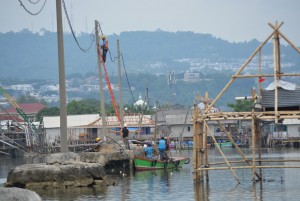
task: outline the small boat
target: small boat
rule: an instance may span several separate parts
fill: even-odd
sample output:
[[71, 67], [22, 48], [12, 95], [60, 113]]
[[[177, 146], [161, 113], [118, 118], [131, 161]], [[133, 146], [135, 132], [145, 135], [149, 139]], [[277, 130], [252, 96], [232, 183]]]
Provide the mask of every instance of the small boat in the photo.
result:
[[[232, 142], [224, 141], [219, 141], [217, 144], [221, 147], [232, 147], [233, 146]], [[216, 146], [216, 143], [213, 144]]]
[[191, 160], [187, 157], [171, 157], [167, 160], [161, 160], [151, 159], [144, 157], [139, 156], [135, 156], [134, 159], [134, 163], [136, 170], [147, 170], [166, 169], [170, 169], [179, 168], [183, 166], [184, 164], [188, 164], [190, 161]]

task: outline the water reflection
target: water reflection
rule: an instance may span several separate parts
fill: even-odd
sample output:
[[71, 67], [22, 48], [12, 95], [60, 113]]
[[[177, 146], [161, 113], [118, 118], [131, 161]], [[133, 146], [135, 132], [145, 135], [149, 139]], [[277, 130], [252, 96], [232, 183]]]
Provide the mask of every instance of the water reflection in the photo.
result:
[[[110, 186], [102, 188], [81, 188], [60, 190], [56, 189], [36, 192], [45, 200], [56, 200], [60, 201], [79, 200], [85, 200], [89, 201], [100, 200], [123, 200], [121, 201], [138, 200], [146, 201], [149, 200], [179, 200], [190, 201], [194, 200], [199, 201], [232, 200], [252, 200], [256, 201], [269, 200], [275, 201], [284, 200], [299, 200], [300, 195], [298, 186], [300, 174], [299, 169], [282, 169], [278, 168], [266, 169], [262, 169], [263, 180], [258, 182], [252, 182], [252, 169], [236, 169], [235, 171], [241, 183], [237, 184], [236, 180], [229, 170], [209, 171], [209, 182], [194, 183], [192, 163], [191, 163], [178, 170], [166, 170], [146, 171], [136, 172], [132, 170], [128, 170], [116, 173], [119, 181], [118, 186]], [[299, 149], [262, 149], [262, 159], [267, 160], [300, 159]], [[9, 160], [1, 160], [0, 167], [0, 174], [2, 178], [6, 178], [9, 169], [17, 165], [29, 163], [43, 162], [43, 159], [28, 159], [21, 158]], [[209, 150], [210, 162], [215, 162], [224, 161], [216, 149]], [[234, 149], [226, 149], [224, 152], [229, 160], [239, 160], [240, 158]], [[300, 165], [296, 162], [288, 162], [264, 163], [261, 165]], [[192, 157], [192, 151], [183, 151], [175, 154], [186, 156]], [[251, 159], [251, 148], [243, 151]]]

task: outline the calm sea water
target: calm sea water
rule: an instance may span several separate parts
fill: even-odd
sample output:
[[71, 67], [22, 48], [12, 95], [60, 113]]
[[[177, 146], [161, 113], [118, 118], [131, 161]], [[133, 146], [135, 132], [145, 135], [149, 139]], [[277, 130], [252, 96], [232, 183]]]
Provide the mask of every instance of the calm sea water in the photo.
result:
[[[121, 201], [129, 200], [140, 201], [156, 200], [154, 201], [165, 200], [181, 200], [185, 201], [194, 200], [204, 201], [227, 200], [260, 200], [285, 201], [300, 200], [300, 169], [287, 168], [285, 169], [262, 169], [264, 181], [252, 183], [252, 174], [251, 169], [246, 169], [234, 170], [240, 181], [239, 185], [232, 173], [228, 170], [215, 170], [209, 172], [209, 182], [205, 182], [198, 184], [194, 184], [193, 179], [192, 161], [179, 170], [145, 171], [141, 172], [129, 171], [124, 176], [123, 172], [119, 174], [119, 182], [117, 186], [110, 186], [103, 188], [82, 188], [59, 190], [36, 191], [44, 200], [71, 201], [79, 201], [83, 200], [92, 201], [97, 200]], [[262, 159], [268, 159], [272, 160], [279, 159], [295, 159], [300, 160], [300, 149], [286, 148], [280, 148], [276, 149], [263, 149]], [[0, 183], [6, 182], [6, 177], [8, 172], [11, 168], [22, 164], [44, 162], [44, 158], [18, 158], [16, 159], [1, 159], [0, 170]], [[230, 148], [222, 149], [228, 160], [241, 160], [241, 158], [234, 149]], [[224, 160], [217, 149], [209, 149], [209, 158], [211, 163]], [[189, 156], [192, 160], [192, 150], [186, 151], [171, 151], [171, 156]], [[295, 162], [275, 163], [278, 165], [300, 165], [300, 163]], [[250, 158], [251, 154], [251, 149], [243, 149], [244, 153]], [[267, 163], [263, 165], [276, 165], [274, 163]]]

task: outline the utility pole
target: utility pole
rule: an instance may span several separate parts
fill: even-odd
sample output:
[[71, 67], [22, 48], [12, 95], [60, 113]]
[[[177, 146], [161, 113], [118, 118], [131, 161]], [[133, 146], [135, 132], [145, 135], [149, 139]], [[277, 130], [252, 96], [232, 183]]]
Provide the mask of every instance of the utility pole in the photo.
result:
[[121, 121], [120, 123], [123, 128], [124, 122], [123, 108], [122, 95], [122, 88], [121, 71], [121, 67], [120, 56], [121, 58], [120, 52], [120, 48], [119, 39], [117, 39], [117, 43], [118, 57], [118, 74], [119, 90], [119, 108]]
[[97, 64], [98, 63], [99, 82], [100, 98], [101, 115], [102, 121], [102, 136], [103, 136], [107, 133], [106, 130], [106, 125], [105, 108], [104, 95], [103, 88], [102, 73], [101, 64], [101, 60], [100, 55], [101, 57], [101, 52], [99, 48], [99, 30], [98, 32], [99, 23], [96, 19], [95, 21], [95, 28], [96, 46], [96, 51], [98, 60]]
[[64, 55], [64, 47], [63, 34], [62, 17], [61, 4], [61, 0], [56, 0], [56, 4], [57, 24], [57, 28], [58, 48], [59, 70], [59, 80], [60, 100], [60, 142], [61, 152], [68, 152], [67, 133], [67, 116], [66, 97], [65, 76]]
[[156, 101], [155, 114], [155, 126], [154, 139], [155, 145], [156, 143], [158, 131], [157, 123], [158, 119], [158, 101]]

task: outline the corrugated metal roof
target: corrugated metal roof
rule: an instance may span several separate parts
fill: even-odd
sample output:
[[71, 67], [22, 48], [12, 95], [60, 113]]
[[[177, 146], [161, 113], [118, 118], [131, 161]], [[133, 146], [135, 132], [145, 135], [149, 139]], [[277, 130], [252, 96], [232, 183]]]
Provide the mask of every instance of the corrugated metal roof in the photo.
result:
[[[300, 87], [296, 87], [296, 89], [294, 90], [287, 90], [280, 88], [278, 90], [278, 107], [287, 107], [300, 106]], [[269, 91], [264, 89], [261, 90], [262, 102], [262, 106], [266, 108], [270, 108], [274, 107], [274, 97], [275, 91], [273, 90]]]
[[[140, 115], [136, 114], [134, 115], [128, 115], [124, 116], [124, 124], [125, 122], [128, 126], [129, 127], [136, 127], [140, 125], [139, 123], [140, 121]], [[107, 118], [106, 116], [107, 126], [109, 126], [115, 127], [119, 126], [119, 123], [116, 116], [108, 116]], [[150, 119], [148, 115], [143, 115], [142, 121], [141, 125], [144, 127], [150, 126], [150, 127], [155, 125], [155, 123], [154, 121]], [[102, 120], [100, 117], [98, 120], [89, 125], [89, 126], [100, 127], [102, 126]]]
[[[73, 127], [82, 127], [86, 128], [91, 127], [102, 127], [102, 120], [100, 116], [99, 118], [99, 114], [90, 114], [86, 115], [68, 115], [67, 118], [67, 124], [68, 128]], [[60, 117], [58, 116], [54, 116], [50, 117], [44, 117], [43, 119], [45, 129], [50, 128], [59, 128], [60, 126]], [[141, 115], [131, 115], [129, 116], [124, 116], [124, 123], [127, 123], [128, 127], [137, 126], [139, 126], [140, 116]], [[114, 127], [119, 126], [119, 123], [116, 116], [107, 116], [106, 119], [107, 126], [110, 127], [108, 126]], [[145, 126], [151, 126], [155, 125], [155, 122], [150, 119], [148, 115], [144, 115], [142, 121], [142, 125]]]
[[[90, 124], [90, 123], [94, 122], [101, 117], [99, 117], [99, 114], [88, 114], [86, 115], [68, 115], [67, 118], [67, 126], [70, 127], [78, 127]], [[47, 117], [44, 117], [43, 119], [44, 127], [47, 128], [59, 128], [60, 126], [60, 116], [51, 116]]]

